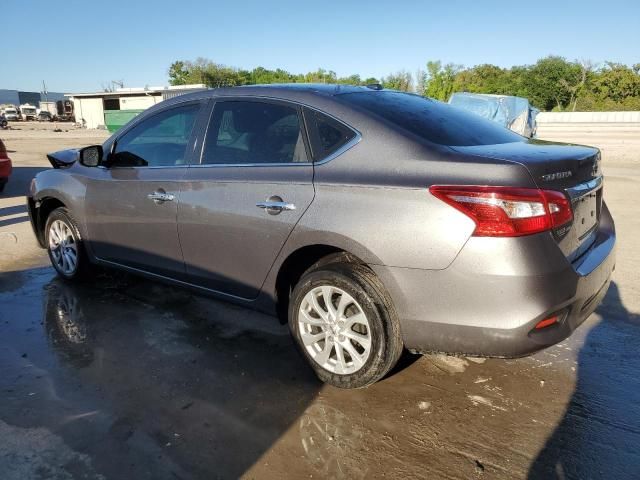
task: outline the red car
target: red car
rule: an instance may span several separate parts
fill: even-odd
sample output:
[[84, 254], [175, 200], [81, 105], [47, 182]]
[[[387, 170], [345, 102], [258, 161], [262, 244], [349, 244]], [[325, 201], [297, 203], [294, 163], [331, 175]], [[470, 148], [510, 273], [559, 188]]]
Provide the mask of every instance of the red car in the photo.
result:
[[0, 141], [0, 192], [2, 192], [7, 181], [12, 171], [12, 164], [11, 160], [8, 156], [6, 148], [1, 139]]

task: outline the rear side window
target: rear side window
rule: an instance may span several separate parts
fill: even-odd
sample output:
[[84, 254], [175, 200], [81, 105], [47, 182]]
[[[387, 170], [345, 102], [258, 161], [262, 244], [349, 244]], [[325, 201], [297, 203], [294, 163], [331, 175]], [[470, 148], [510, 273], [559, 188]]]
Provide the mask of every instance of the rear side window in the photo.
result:
[[222, 101], [216, 102], [207, 133], [202, 164], [228, 164], [226, 165], [289, 163], [303, 163], [308, 161], [300, 115], [297, 107], [283, 104], [254, 101]]
[[410, 94], [390, 91], [381, 91], [343, 94], [338, 96], [345, 103], [362, 108], [425, 140], [436, 144], [452, 146], [490, 145], [525, 141], [523, 137], [489, 120], [441, 102]]
[[305, 109], [305, 117], [308, 123], [311, 142], [315, 161], [319, 161], [324, 159], [338, 150], [352, 140], [357, 135], [353, 130], [340, 122], [328, 116], [314, 110], [309, 109]]

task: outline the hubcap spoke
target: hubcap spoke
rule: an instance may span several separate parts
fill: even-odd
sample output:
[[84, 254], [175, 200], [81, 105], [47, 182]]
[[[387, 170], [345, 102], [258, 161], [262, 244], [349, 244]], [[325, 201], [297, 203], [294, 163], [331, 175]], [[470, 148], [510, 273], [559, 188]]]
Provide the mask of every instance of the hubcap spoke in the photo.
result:
[[322, 287], [322, 293], [324, 301], [327, 311], [329, 314], [330, 318], [335, 319], [337, 316], [337, 311], [332, 302], [332, 297], [333, 289], [330, 287]]
[[330, 340], [326, 340], [324, 347], [317, 355], [314, 359], [315, 359], [317, 363], [324, 367], [328, 360], [333, 349], [334, 343]]
[[317, 295], [313, 294], [310, 299], [312, 307], [319, 316], [324, 320], [328, 320], [328, 312], [323, 309], [319, 304]]
[[357, 368], [360, 368], [363, 364], [364, 363], [361, 357], [361, 356], [356, 350], [350, 342], [344, 342], [343, 345], [345, 350], [348, 352]]
[[303, 310], [300, 311], [299, 321], [310, 325], [315, 326], [323, 327], [327, 324], [324, 320], [312, 317], [307, 311]]
[[343, 348], [341, 342], [335, 344], [336, 358], [336, 373], [343, 373], [347, 369], [347, 365], [345, 360]]
[[369, 337], [365, 335], [359, 333], [352, 330], [347, 330], [342, 334], [348, 339], [352, 339], [364, 348], [367, 349], [371, 345], [371, 341]]
[[337, 314], [339, 317], [343, 317], [344, 315], [345, 310], [348, 305], [352, 303], [353, 299], [347, 294], [343, 293], [340, 298], [337, 309]]
[[345, 326], [347, 329], [351, 329], [354, 325], [359, 324], [365, 325], [368, 329], [368, 322], [364, 313], [360, 312], [356, 314], [349, 317], [345, 320]]
[[323, 331], [317, 334], [303, 333], [301, 335], [303, 342], [305, 346], [313, 345], [317, 343], [326, 338], [326, 333]]

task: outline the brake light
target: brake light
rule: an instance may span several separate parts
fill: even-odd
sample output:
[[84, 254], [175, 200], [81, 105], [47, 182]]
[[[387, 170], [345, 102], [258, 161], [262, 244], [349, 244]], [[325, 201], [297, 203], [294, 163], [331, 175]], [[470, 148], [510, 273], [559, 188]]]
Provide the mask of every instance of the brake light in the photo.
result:
[[557, 228], [574, 220], [570, 201], [562, 192], [547, 190], [493, 186], [440, 186], [436, 185], [429, 188], [430, 193], [465, 214], [477, 224], [473, 236], [510, 237], [528, 235]]

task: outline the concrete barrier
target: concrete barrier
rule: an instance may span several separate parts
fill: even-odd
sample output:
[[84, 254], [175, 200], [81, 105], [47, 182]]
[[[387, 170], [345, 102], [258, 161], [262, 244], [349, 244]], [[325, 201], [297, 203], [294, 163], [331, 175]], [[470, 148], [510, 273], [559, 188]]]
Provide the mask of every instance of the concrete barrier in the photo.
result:
[[627, 112], [541, 112], [537, 117], [537, 138], [546, 140], [596, 146], [601, 149], [605, 163], [612, 162], [631, 162], [637, 165], [640, 161], [640, 111], [629, 111]]
[[640, 111], [619, 111], [615, 112], [542, 112], [537, 115], [536, 120], [538, 125], [545, 124], [551, 124], [560, 123], [564, 124], [571, 123], [611, 123], [636, 124], [640, 125]]

